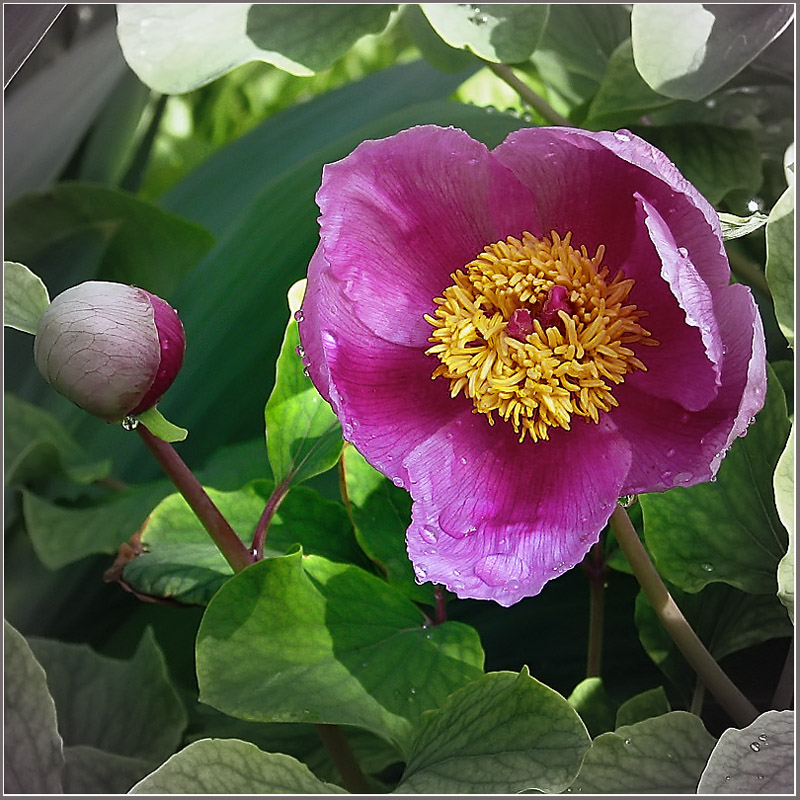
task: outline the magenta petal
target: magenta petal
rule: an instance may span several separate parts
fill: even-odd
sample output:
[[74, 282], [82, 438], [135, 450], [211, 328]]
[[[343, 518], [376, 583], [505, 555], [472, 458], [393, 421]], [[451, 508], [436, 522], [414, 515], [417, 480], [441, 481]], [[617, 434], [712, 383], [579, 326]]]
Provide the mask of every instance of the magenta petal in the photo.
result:
[[624, 494], [661, 491], [677, 486], [686, 486], [710, 480], [716, 473], [727, 450], [735, 439], [744, 434], [751, 420], [763, 406], [766, 390], [765, 344], [762, 326], [755, 302], [749, 289], [741, 285], [732, 285], [716, 293], [715, 302], [725, 356], [723, 363], [721, 387], [717, 396], [707, 408], [692, 413], [677, 403], [647, 395], [628, 381], [617, 392], [620, 404], [609, 417], [634, 450], [632, 466], [623, 488]]
[[531, 192], [494, 159], [486, 147], [460, 130], [421, 125], [384, 140], [362, 142], [347, 158], [324, 168], [322, 186], [316, 198], [321, 209], [321, 240], [332, 275], [345, 283], [344, 294], [349, 298], [353, 312], [369, 330], [388, 341], [425, 346], [431, 330], [422, 315], [433, 310], [433, 301], [451, 281], [449, 275], [476, 257], [487, 244], [537, 226]]
[[407, 533], [408, 550], [419, 579], [442, 584], [461, 597], [494, 600], [505, 607], [539, 592], [545, 583], [578, 563], [596, 540], [612, 512], [630, 464], [631, 454], [625, 441], [605, 422], [597, 426], [577, 420], [570, 431], [555, 431], [548, 441], [519, 443], [510, 426], [499, 424], [490, 427], [482, 415], [460, 416], [419, 446], [406, 459], [414, 502], [412, 524]]

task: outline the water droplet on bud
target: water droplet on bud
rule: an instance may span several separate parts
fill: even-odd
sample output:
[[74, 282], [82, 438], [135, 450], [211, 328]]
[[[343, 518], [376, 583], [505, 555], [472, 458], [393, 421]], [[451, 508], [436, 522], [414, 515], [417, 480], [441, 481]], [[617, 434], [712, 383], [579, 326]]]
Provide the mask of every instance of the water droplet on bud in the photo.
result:
[[122, 420], [121, 424], [124, 430], [129, 431], [135, 430], [139, 424], [139, 420], [132, 416], [127, 416]]

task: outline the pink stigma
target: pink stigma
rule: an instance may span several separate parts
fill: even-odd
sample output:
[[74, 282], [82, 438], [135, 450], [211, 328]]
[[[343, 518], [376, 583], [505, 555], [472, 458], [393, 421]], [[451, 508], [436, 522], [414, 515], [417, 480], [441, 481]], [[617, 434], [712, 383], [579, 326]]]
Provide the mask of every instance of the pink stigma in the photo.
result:
[[572, 314], [572, 309], [567, 299], [568, 295], [567, 288], [557, 285], [551, 287], [542, 308], [539, 312], [536, 317], [540, 322], [543, 329], [554, 326], [561, 327], [562, 321], [558, 315], [558, 311], [564, 311], [568, 314]]
[[525, 341], [527, 336], [532, 333], [534, 329], [533, 322], [530, 311], [525, 308], [517, 308], [511, 315], [506, 328], [506, 333], [510, 336], [520, 341]]

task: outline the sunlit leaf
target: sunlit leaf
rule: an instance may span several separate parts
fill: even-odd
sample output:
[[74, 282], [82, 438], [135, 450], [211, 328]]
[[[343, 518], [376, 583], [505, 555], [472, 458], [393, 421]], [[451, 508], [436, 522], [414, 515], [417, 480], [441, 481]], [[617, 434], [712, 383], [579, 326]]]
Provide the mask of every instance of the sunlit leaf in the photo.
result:
[[616, 717], [616, 723], [611, 729], [634, 724], [650, 718], [659, 716], [671, 712], [671, 707], [663, 687], [660, 686], [631, 697], [619, 707]]
[[290, 756], [279, 753], [265, 753], [249, 742], [232, 739], [205, 739], [190, 744], [145, 778], [132, 789], [131, 794], [206, 794], [229, 795], [298, 794], [328, 794], [345, 793], [340, 787], [319, 780], [310, 771], [307, 766]]
[[584, 679], [576, 686], [568, 698], [568, 702], [575, 708], [586, 726], [591, 736], [596, 736], [604, 732], [613, 730], [615, 721], [616, 703], [609, 697], [604, 685], [602, 678], [595, 676]]
[[498, 63], [514, 63], [526, 60], [535, 49], [546, 23], [549, 9], [547, 4], [489, 4], [479, 7], [467, 4], [437, 3], [425, 3], [420, 5], [429, 22], [443, 40], [452, 47], [468, 49], [481, 58]]
[[57, 725], [55, 704], [48, 689], [44, 670], [37, 661], [25, 639], [9, 623], [4, 621], [4, 793], [62, 794], [61, 774], [64, 761], [62, 742]]
[[768, 217], [760, 212], [756, 212], [746, 217], [723, 212], [719, 214], [720, 223], [722, 231], [723, 239], [727, 241], [745, 236], [761, 228], [766, 224]]
[[426, 715], [413, 744], [403, 777], [396, 792], [422, 794], [473, 794], [514, 793], [529, 789], [550, 793], [563, 791], [576, 777], [583, 757], [590, 745], [590, 739], [577, 713], [562, 696], [530, 676], [526, 667], [518, 674], [507, 672], [492, 672], [453, 693], [442, 706]]
[[39, 277], [23, 264], [4, 260], [3, 290], [4, 298], [3, 325], [32, 334], [36, 333], [39, 319], [50, 302], [47, 288]]
[[705, 728], [698, 716], [682, 711], [673, 712], [618, 728], [612, 733], [605, 733], [594, 740], [576, 780], [570, 788], [570, 792], [587, 794], [608, 793], [633, 794], [665, 794], [694, 793], [699, 778], [715, 740]]
[[186, 92], [208, 83], [236, 67], [252, 60], [265, 61], [295, 75], [309, 75], [329, 67], [361, 37], [384, 29], [395, 6], [390, 5], [304, 4], [283, 5], [230, 3], [220, 4], [130, 4], [120, 4], [118, 11], [118, 34], [123, 53], [129, 65], [145, 84], [166, 95]]
[[780, 519], [787, 531], [789, 541], [787, 550], [778, 564], [777, 574], [778, 586], [778, 596], [788, 611], [790, 618], [794, 621], [794, 562], [795, 544], [794, 459], [795, 441], [793, 425], [785, 448], [778, 462], [773, 478], [776, 506]]
[[795, 789], [794, 778], [795, 766], [794, 711], [774, 711], [770, 710], [760, 715], [753, 723], [742, 729], [727, 729], [714, 747], [697, 787], [697, 794], [734, 794], [743, 795], [766, 794], [775, 795], [784, 794], [791, 795]]
[[230, 715], [249, 720], [351, 724], [374, 732], [407, 752], [422, 711], [439, 706], [452, 691], [480, 676], [484, 656], [475, 631], [455, 621], [429, 627], [418, 607], [380, 579], [354, 567], [299, 553], [257, 562], [229, 580], [210, 601], [197, 637], [197, 669], [201, 701]]
[[633, 50], [637, 68], [650, 86], [657, 91], [670, 97], [692, 100], [699, 100], [724, 84], [758, 56], [789, 24], [793, 15], [793, 4], [743, 4], [639, 3], [633, 5], [632, 20]]

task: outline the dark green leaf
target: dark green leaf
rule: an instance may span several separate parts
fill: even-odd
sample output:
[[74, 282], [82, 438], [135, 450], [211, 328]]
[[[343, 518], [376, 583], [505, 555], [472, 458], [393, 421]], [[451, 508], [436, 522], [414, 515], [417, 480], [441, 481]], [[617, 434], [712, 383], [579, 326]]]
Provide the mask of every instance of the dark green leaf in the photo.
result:
[[744, 438], [736, 440], [721, 465], [716, 481], [687, 488], [678, 487], [662, 494], [641, 495], [639, 499], [644, 513], [645, 540], [662, 576], [686, 591], [697, 592], [709, 583], [723, 581], [748, 592], [775, 593], [776, 568], [787, 547], [786, 533], [777, 514], [772, 483], [772, 475], [789, 433], [784, 393], [770, 370], [766, 404]]
[[23, 264], [4, 260], [3, 290], [4, 298], [3, 325], [32, 334], [36, 333], [40, 317], [50, 302], [47, 288], [39, 277]]
[[794, 791], [795, 756], [794, 727], [794, 711], [770, 711], [762, 714], [750, 725], [740, 730], [728, 729], [723, 733], [712, 752], [697, 787], [697, 794], [781, 795], [791, 795]]
[[172, 753], [179, 744], [186, 721], [186, 714], [177, 694], [170, 681], [163, 655], [152, 633], [148, 629], [133, 656], [129, 661], [108, 658], [97, 653], [88, 646], [35, 638], [30, 639], [31, 649], [46, 672], [48, 685], [56, 704], [59, 729], [66, 745], [85, 745], [127, 757], [159, 762]]
[[784, 193], [770, 212], [766, 227], [767, 249], [766, 275], [775, 307], [776, 316], [781, 329], [789, 344], [793, 347], [794, 336], [794, 190], [793, 184]]
[[72, 481], [85, 484], [108, 476], [111, 466], [110, 460], [96, 461], [90, 458], [54, 416], [10, 393], [4, 393], [5, 422], [4, 477], [6, 485], [60, 472], [66, 474]]
[[611, 733], [604, 733], [594, 741], [584, 761], [577, 779], [570, 789], [571, 793], [668, 794], [693, 794], [709, 754], [714, 746], [714, 740], [697, 716], [681, 711], [676, 711], [622, 727]]
[[670, 712], [671, 707], [663, 687], [658, 687], [639, 694], [627, 700], [619, 707], [616, 717], [616, 722], [612, 729], [634, 724], [650, 718], [657, 717]]
[[105, 245], [99, 273], [88, 277], [137, 285], [160, 296], [167, 297], [213, 245], [213, 237], [206, 230], [158, 207], [115, 189], [97, 185], [72, 183], [60, 184], [47, 193], [26, 196], [12, 205], [6, 212], [7, 239], [5, 244], [6, 254], [24, 263], [34, 263], [44, 251], [72, 237], [100, 236]]
[[25, 640], [9, 623], [4, 621], [4, 793], [62, 794], [61, 774], [64, 760], [61, 737], [58, 732], [55, 705], [48, 689], [45, 674]]
[[719, 203], [730, 191], [743, 190], [752, 193], [758, 190], [762, 182], [762, 157], [752, 132], [714, 125], [692, 124], [677, 124], [671, 125], [642, 127], [630, 126], [631, 130], [644, 138], [669, 156], [687, 179], [713, 204]]
[[615, 716], [617, 707], [606, 692], [603, 680], [599, 677], [589, 677], [580, 682], [569, 696], [568, 701], [577, 711], [592, 737], [614, 729]]
[[407, 491], [393, 485], [391, 481], [369, 465], [360, 453], [353, 446], [345, 448], [344, 458], [345, 476], [350, 513], [355, 527], [356, 537], [362, 549], [379, 567], [389, 583], [414, 600], [430, 604], [434, 603], [433, 586], [429, 584], [420, 585], [416, 583], [412, 565], [406, 551], [405, 534], [411, 520], [411, 498]]
[[793, 4], [697, 4], [642, 3], [633, 5], [632, 20], [632, 35], [636, 66], [649, 85], [657, 91], [671, 97], [698, 101], [724, 84], [754, 59], [786, 28], [793, 16]]
[[64, 752], [66, 760], [63, 777], [65, 794], [102, 795], [126, 794], [131, 787], [159, 766], [157, 761], [148, 760], [119, 755], [86, 745], [65, 747]]
[[[182, 603], [204, 605], [233, 573], [231, 568], [181, 495], [173, 494], [162, 501], [149, 516], [141, 532], [140, 543], [143, 552], [124, 567], [123, 578], [128, 585], [143, 594], [173, 599]], [[316, 553], [338, 561], [360, 560], [361, 556], [344, 509], [339, 505], [324, 499], [312, 490], [300, 486], [288, 495], [273, 518], [266, 541], [265, 557], [281, 556], [295, 544], [301, 544], [306, 552]], [[208, 495], [246, 545], [250, 545], [256, 525], [272, 492], [272, 483], [263, 480], [253, 482], [236, 491], [226, 492], [208, 489]]]
[[[394, 5], [337, 5], [303, 4], [297, 5], [227, 4], [169, 5], [127, 4], [118, 9], [118, 33], [123, 53], [130, 66], [143, 82], [154, 90], [167, 94], [179, 94], [206, 84], [238, 66], [254, 60], [265, 61], [296, 75], [309, 75], [329, 67], [363, 35], [379, 32], [385, 28]], [[176, 40], [183, 43], [181, 47], [175, 47]]]
[[192, 744], [175, 755], [132, 789], [131, 794], [214, 794], [218, 795], [309, 794], [326, 794], [345, 793], [340, 787], [323, 782], [316, 778], [305, 765], [290, 756], [279, 753], [264, 753], [251, 743], [237, 740], [205, 739]]
[[220, 447], [212, 456], [201, 471], [196, 473], [201, 483], [205, 486], [224, 491], [231, 491], [240, 488], [254, 479], [264, 479], [270, 474], [263, 435], [249, 442]]
[[115, 554], [121, 544], [129, 539], [141, 526], [147, 516], [163, 497], [169, 493], [171, 484], [165, 481], [137, 486], [113, 494], [104, 502], [95, 506], [73, 508], [52, 503], [27, 490], [23, 490], [23, 511], [28, 531], [37, 554], [46, 567], [56, 569], [95, 553]]
[[443, 40], [452, 47], [468, 49], [481, 58], [496, 63], [514, 63], [526, 60], [534, 51], [546, 24], [549, 8], [547, 4], [490, 4], [479, 7], [467, 4], [435, 3], [419, 4], [429, 22]]
[[355, 567], [299, 554], [260, 561], [229, 580], [211, 600], [198, 633], [197, 667], [201, 701], [230, 715], [256, 721], [301, 721], [354, 725], [373, 731], [407, 752], [422, 711], [439, 706], [453, 690], [480, 676], [484, 656], [476, 633], [468, 627], [452, 621], [429, 628], [418, 608], [378, 578]]
[[[717, 661], [730, 654], [770, 639], [791, 636], [792, 627], [783, 607], [774, 595], [750, 595], [723, 584], [712, 584], [696, 594], [685, 593], [674, 587], [670, 587], [671, 593], [690, 625]], [[635, 616], [641, 642], [652, 659], [683, 693], [688, 698], [692, 692], [697, 678], [662, 625], [644, 594], [637, 596]]]
[[442, 706], [426, 715], [414, 742], [398, 792], [422, 794], [473, 794], [514, 793], [529, 789], [550, 793], [563, 791], [575, 779], [590, 742], [586, 729], [575, 711], [562, 696], [530, 676], [526, 667], [518, 674], [503, 672], [490, 673], [453, 693]]
[[577, 105], [586, 101], [594, 95], [605, 73], [610, 57], [619, 44], [630, 37], [630, 12], [624, 5], [606, 4], [583, 4], [557, 3], [551, 4], [546, 29], [531, 59], [549, 89], [554, 90], [570, 104]]
[[587, 128], [612, 128], [633, 125], [645, 113], [675, 102], [655, 92], [646, 84], [637, 71], [633, 59], [631, 41], [628, 39], [618, 45], [611, 54], [599, 87], [589, 106], [587, 117], [583, 123]]
[[323, 399], [310, 380], [300, 354], [300, 343], [296, 319], [289, 319], [276, 367], [275, 385], [265, 407], [267, 451], [276, 485], [294, 485], [334, 467], [339, 459], [343, 444], [340, 424], [330, 405]]

